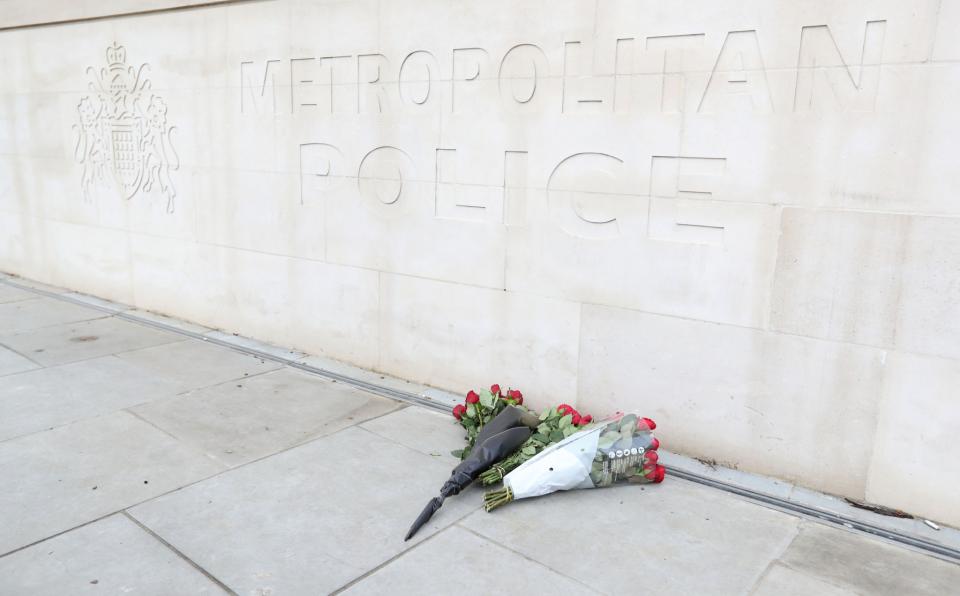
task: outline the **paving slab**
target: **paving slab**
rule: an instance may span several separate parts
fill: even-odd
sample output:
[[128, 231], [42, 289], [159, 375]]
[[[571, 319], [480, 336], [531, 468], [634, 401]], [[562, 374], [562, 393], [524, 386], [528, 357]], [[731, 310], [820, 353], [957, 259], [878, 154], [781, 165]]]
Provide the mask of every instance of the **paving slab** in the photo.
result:
[[751, 592], [751, 596], [857, 596], [857, 592], [836, 586], [814, 576], [794, 570], [779, 563], [774, 563]]
[[443, 531], [420, 546], [404, 554], [343, 592], [352, 596], [390, 594], [403, 595], [426, 594], [456, 594], [460, 596], [497, 594], [550, 595], [593, 595], [599, 593], [579, 582], [515, 553], [459, 527], [455, 526]]
[[414, 406], [362, 423], [362, 427], [386, 438], [430, 456], [439, 457], [455, 466], [459, 459], [451, 455], [451, 451], [464, 448], [465, 442], [465, 431], [455, 421], [451, 415], [433, 411]]
[[223, 466], [127, 412], [118, 412], [0, 443], [0, 474], [5, 486], [0, 493], [0, 555], [223, 471]]
[[7, 303], [30, 299], [35, 299], [39, 297], [37, 294], [11, 286], [4, 284], [0, 284], [0, 303]]
[[[52, 326], [9, 334], [0, 334], [0, 342], [46, 366], [53, 366], [167, 343], [184, 341], [183, 336], [111, 317]], [[88, 308], [91, 313], [98, 312]]]
[[175, 395], [179, 386], [136, 365], [113, 356], [108, 356], [66, 365], [42, 369], [6, 376], [0, 383], [0, 441], [108, 413], [152, 400]]
[[736, 594], [748, 592], [767, 567], [796, 534], [798, 519], [745, 501], [734, 496], [668, 476], [662, 485], [626, 486], [558, 493], [511, 503], [491, 513], [477, 511], [461, 523], [497, 543], [557, 570], [561, 570], [604, 593], [709, 594]]
[[0, 376], [8, 375], [39, 368], [40, 366], [34, 362], [11, 350], [0, 345]]
[[46, 327], [107, 317], [109, 313], [104, 313], [99, 311], [52, 298], [37, 298], [0, 304], [0, 334], [7, 335], [24, 331], [40, 329]]
[[135, 364], [174, 384], [181, 392], [218, 384], [230, 380], [246, 378], [281, 368], [283, 365], [198, 340], [187, 340], [118, 354], [118, 358]]
[[331, 381], [293, 369], [284, 368], [253, 377], [231, 381], [172, 398], [148, 403], [132, 409], [137, 415], [181, 440], [194, 446], [229, 466], [236, 466], [288, 448], [314, 438], [329, 434], [398, 408], [398, 402], [356, 390], [344, 384]]
[[960, 585], [960, 565], [899, 547], [868, 536], [809, 522], [804, 522], [796, 539], [780, 558], [780, 562], [795, 570], [829, 583], [858, 593], [876, 595], [941, 595], [955, 593]]
[[351, 428], [231, 471], [133, 508], [131, 514], [191, 559], [239, 594], [320, 594], [332, 592], [454, 522], [480, 505], [480, 491], [471, 491], [447, 501], [441, 511], [407, 544], [402, 540], [410, 524], [448, 476], [450, 465], [356, 427]]
[[224, 590], [122, 514], [117, 514], [68, 532], [0, 559], [0, 593], [39, 596], [130, 594], [150, 596], [165, 596], [173, 594], [209, 595], [226, 594]]

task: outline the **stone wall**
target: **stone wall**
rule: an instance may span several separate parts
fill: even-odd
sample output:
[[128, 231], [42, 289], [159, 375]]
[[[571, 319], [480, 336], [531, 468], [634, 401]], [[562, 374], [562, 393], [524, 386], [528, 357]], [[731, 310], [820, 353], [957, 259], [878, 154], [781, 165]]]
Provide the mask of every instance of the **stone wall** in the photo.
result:
[[[848, 2], [787, 0], [738, 2], [603, 0], [465, 0], [289, 1], [234, 3], [0, 31], [0, 269], [457, 391], [494, 381], [523, 388], [538, 403], [570, 401], [596, 414], [620, 407], [657, 418], [669, 448], [835, 493], [865, 498], [959, 525], [960, 447], [953, 437], [960, 424], [960, 115], [960, 3], [950, 0]], [[24, 24], [6, 13], [0, 27]]]

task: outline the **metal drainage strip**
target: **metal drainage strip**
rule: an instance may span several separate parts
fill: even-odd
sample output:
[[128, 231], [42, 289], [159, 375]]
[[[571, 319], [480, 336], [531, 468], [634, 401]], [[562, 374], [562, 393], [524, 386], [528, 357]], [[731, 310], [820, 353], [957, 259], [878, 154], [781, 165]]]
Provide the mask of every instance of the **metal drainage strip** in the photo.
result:
[[[0, 282], [26, 291], [104, 312], [128, 321], [181, 335], [291, 367], [352, 386], [374, 394], [440, 411], [446, 411], [446, 406], [425, 397], [362, 380], [225, 340], [210, 337], [160, 322], [142, 318], [120, 311], [88, 302], [66, 295], [21, 285], [9, 279], [0, 279]], [[670, 466], [666, 466], [672, 476], [734, 494], [768, 506], [819, 520], [826, 523], [855, 530], [960, 562], [960, 550], [844, 516], [734, 485]]]

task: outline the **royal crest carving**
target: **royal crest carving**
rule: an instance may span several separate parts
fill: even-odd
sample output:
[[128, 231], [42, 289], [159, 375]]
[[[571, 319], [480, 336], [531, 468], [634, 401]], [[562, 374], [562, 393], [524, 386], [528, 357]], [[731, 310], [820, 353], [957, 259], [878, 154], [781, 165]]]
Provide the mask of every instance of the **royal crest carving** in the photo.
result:
[[78, 134], [75, 157], [82, 166], [81, 188], [85, 199], [89, 201], [95, 187], [114, 189], [125, 199], [131, 199], [140, 192], [150, 192], [156, 187], [167, 200], [166, 212], [173, 212], [176, 191], [169, 173], [179, 168], [179, 159], [172, 143], [174, 128], [167, 122], [167, 107], [163, 99], [151, 92], [151, 82], [146, 76], [150, 65], [145, 63], [136, 68], [127, 64], [125, 47], [114, 44], [106, 49], [107, 66], [98, 70], [89, 66], [86, 71], [91, 80], [87, 86], [92, 94], [82, 98], [77, 107], [79, 122], [74, 127]]

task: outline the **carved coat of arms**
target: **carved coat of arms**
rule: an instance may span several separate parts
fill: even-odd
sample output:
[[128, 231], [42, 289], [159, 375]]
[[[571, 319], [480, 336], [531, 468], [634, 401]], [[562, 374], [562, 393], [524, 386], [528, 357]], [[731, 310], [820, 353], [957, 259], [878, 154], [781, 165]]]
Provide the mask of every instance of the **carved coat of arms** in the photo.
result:
[[77, 106], [79, 123], [74, 127], [78, 134], [74, 157], [83, 165], [81, 186], [85, 200], [89, 200], [95, 186], [114, 187], [124, 199], [130, 199], [140, 191], [149, 192], [156, 187], [167, 200], [166, 210], [173, 213], [176, 190], [170, 178], [170, 171], [179, 169], [179, 159], [170, 139], [175, 127], [167, 124], [167, 106], [162, 98], [150, 92], [151, 84], [144, 74], [150, 69], [146, 63], [137, 68], [127, 65], [125, 48], [115, 43], [106, 50], [107, 66], [96, 71], [93, 67], [86, 68], [91, 80], [88, 87], [92, 94], [82, 98]]

